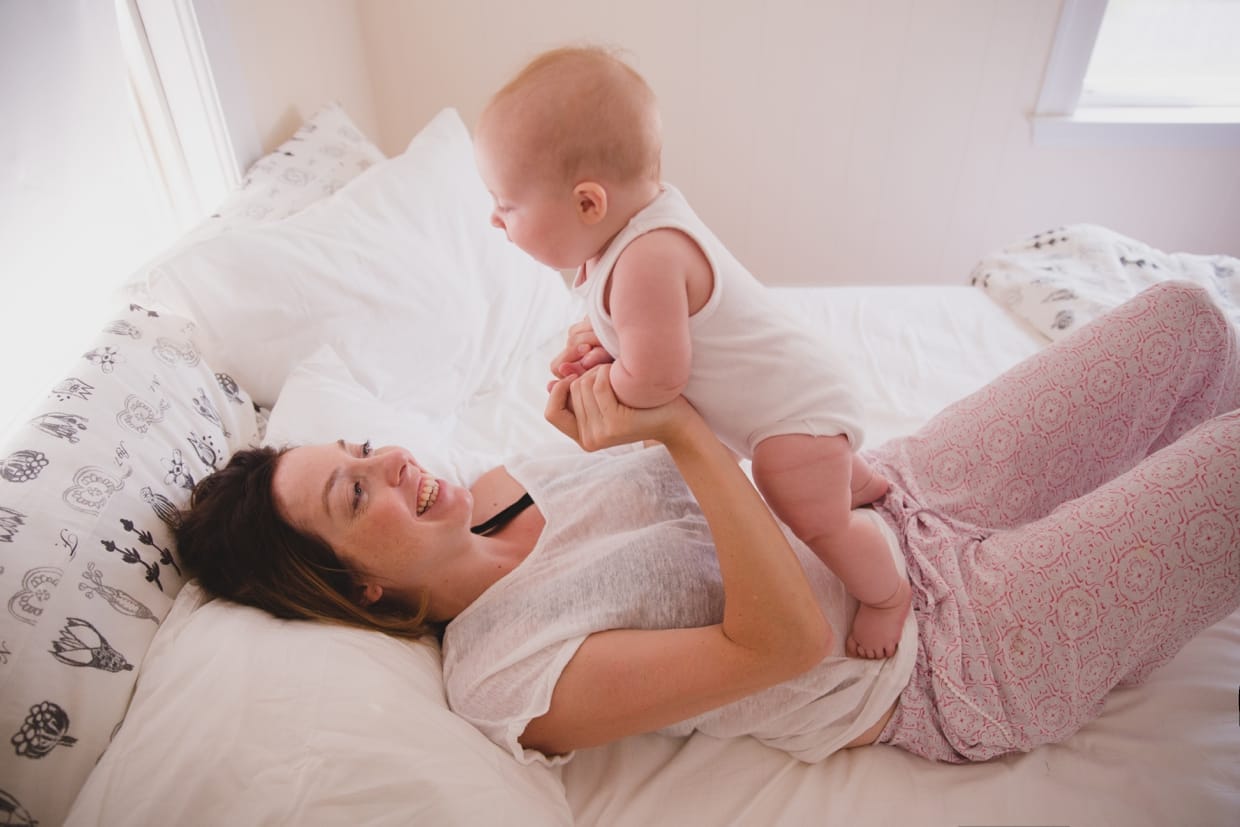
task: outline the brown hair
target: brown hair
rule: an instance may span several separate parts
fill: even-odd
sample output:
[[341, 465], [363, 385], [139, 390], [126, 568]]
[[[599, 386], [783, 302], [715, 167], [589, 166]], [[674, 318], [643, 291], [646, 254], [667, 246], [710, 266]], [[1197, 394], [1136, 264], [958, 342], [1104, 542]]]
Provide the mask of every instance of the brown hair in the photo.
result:
[[661, 129], [655, 96], [643, 77], [615, 54], [600, 46], [558, 48], [538, 55], [494, 95], [483, 114], [483, 122], [497, 111], [503, 111], [515, 132], [507, 134], [527, 156], [528, 163], [550, 162], [566, 182], [574, 184], [586, 178], [611, 178], [622, 184], [646, 179], [658, 182], [661, 174]]
[[277, 508], [272, 483], [279, 460], [288, 449], [260, 448], [237, 451], [224, 468], [198, 482], [175, 530], [177, 549], [189, 575], [197, 577], [202, 586], [213, 594], [266, 611], [280, 618], [326, 621], [383, 631], [400, 637], [417, 638], [441, 632], [439, 625], [427, 620], [425, 603], [414, 610], [387, 600], [363, 607], [353, 597], [359, 588], [356, 577], [327, 544], [292, 527]]

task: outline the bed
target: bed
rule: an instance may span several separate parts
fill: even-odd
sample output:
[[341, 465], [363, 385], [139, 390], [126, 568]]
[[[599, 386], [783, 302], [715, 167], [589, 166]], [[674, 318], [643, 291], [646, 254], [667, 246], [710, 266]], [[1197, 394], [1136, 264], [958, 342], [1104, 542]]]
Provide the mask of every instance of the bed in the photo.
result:
[[[513, 452], [577, 450], [541, 419], [547, 363], [579, 311], [558, 274], [531, 263], [485, 223], [489, 200], [474, 172], [468, 132], [454, 110], [442, 111], [397, 158], [384, 159], [336, 106], [327, 108], [258, 166], [219, 213], [136, 276], [117, 305], [114, 320], [3, 448], [0, 507], [0, 719], [9, 744], [0, 756], [0, 821], [11, 824], [531, 824], [636, 825], [967, 824], [1233, 824], [1240, 809], [1236, 676], [1240, 674], [1240, 612], [1204, 632], [1143, 687], [1114, 692], [1102, 717], [1062, 744], [973, 766], [939, 766], [885, 746], [845, 752], [809, 766], [749, 739], [638, 737], [582, 752], [560, 769], [521, 766], [446, 709], [437, 648], [352, 629], [283, 621], [208, 596], [180, 571], [168, 526], [192, 484], [242, 446], [343, 438], [403, 443], [439, 474], [465, 482]], [[985, 258], [959, 286], [880, 288], [773, 288], [786, 307], [848, 354], [869, 419], [869, 444], [912, 430], [929, 415], [1141, 286], [1084, 290], [1077, 270], [1095, 274], [1118, 257], [1162, 262], [1160, 272], [1207, 281], [1230, 309], [1233, 259], [1171, 258], [1099, 227], [1056, 229], [1056, 246], [1033, 237]]]

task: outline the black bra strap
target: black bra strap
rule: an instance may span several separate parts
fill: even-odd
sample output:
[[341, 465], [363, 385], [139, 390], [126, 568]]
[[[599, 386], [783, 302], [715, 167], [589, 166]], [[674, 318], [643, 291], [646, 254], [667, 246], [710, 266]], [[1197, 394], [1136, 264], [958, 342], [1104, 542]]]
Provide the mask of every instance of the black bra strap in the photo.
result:
[[472, 533], [485, 536], [500, 530], [527, 508], [533, 504], [533, 500], [528, 492], [515, 502], [484, 522], [471, 528]]

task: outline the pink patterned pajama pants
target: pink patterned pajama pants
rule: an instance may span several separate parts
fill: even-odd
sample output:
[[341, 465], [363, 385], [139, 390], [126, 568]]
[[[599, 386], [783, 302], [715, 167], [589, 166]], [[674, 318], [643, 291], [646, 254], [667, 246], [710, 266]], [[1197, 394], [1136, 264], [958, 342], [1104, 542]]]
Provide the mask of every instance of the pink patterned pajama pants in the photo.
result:
[[1175, 282], [1158, 285], [1030, 359], [934, 418], [915, 435], [892, 441], [866, 455], [893, 485], [878, 509], [903, 540], [921, 638], [914, 673], [879, 740], [939, 761], [977, 761], [1062, 740], [1099, 714], [1107, 693], [1117, 685], [1140, 682], [1196, 634], [1240, 606], [1240, 349], [1236, 332], [1201, 287]]

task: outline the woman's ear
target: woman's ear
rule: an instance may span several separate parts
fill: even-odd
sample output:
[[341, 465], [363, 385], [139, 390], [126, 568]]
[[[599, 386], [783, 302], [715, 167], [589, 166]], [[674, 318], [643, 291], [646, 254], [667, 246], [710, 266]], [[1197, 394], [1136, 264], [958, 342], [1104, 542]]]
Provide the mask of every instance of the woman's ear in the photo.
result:
[[354, 589], [354, 601], [364, 607], [372, 606], [382, 598], [383, 592], [382, 587], [372, 583], [366, 584], [359, 583]]
[[607, 190], [602, 185], [593, 181], [583, 181], [576, 185], [573, 192], [577, 214], [581, 221], [588, 225], [596, 225], [606, 217], [608, 206]]

